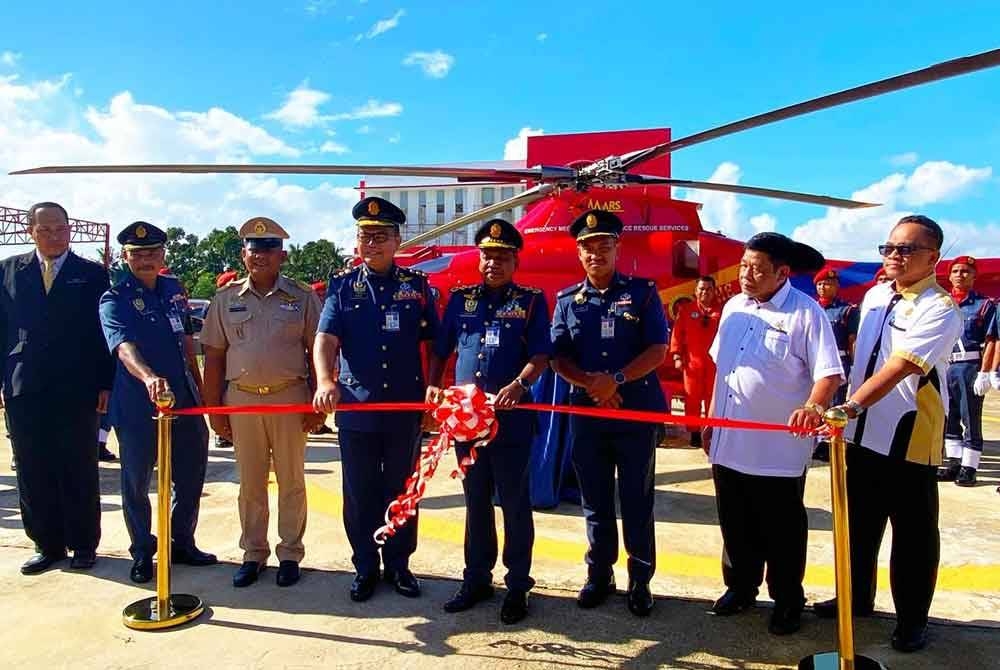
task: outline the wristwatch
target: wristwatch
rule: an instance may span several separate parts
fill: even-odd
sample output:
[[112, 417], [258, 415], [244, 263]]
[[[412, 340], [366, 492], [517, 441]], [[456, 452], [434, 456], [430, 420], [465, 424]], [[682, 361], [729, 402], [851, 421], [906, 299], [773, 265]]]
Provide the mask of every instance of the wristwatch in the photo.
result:
[[613, 381], [618, 385], [622, 385], [626, 382], [626, 378], [624, 373], [621, 369], [612, 375]]
[[526, 381], [519, 376], [513, 380], [525, 391], [530, 391], [531, 385]]
[[[860, 404], [855, 401], [849, 399], [844, 402], [842, 406], [848, 410], [849, 418], [855, 418], [864, 412], [865, 408]], [[851, 417], [850, 416], [851, 412], [855, 415]]]

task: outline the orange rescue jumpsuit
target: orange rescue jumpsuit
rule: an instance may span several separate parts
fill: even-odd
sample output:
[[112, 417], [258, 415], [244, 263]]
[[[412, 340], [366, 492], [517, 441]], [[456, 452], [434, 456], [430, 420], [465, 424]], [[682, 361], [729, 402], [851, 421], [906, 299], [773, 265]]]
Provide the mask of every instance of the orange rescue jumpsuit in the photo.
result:
[[695, 301], [691, 301], [678, 306], [671, 337], [670, 348], [671, 360], [675, 360], [678, 355], [682, 362], [683, 380], [685, 392], [685, 414], [689, 416], [700, 416], [707, 411], [713, 390], [716, 367], [708, 352], [718, 330], [721, 311], [721, 306], [717, 303], [704, 308]]

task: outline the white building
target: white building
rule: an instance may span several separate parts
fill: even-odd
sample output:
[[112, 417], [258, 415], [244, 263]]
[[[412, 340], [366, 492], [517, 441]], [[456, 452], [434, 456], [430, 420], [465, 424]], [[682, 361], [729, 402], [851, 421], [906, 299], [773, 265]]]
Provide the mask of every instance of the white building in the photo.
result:
[[[474, 182], [460, 183], [453, 179], [375, 177], [365, 179], [362, 183], [365, 196], [377, 196], [392, 202], [405, 212], [407, 223], [401, 230], [402, 239], [405, 240], [481, 208], [509, 198], [524, 191], [525, 184]], [[445, 234], [429, 243], [443, 245], [471, 245], [477, 225], [473, 224], [462, 229]], [[463, 163], [455, 167], [507, 168], [524, 167], [524, 161], [500, 161], [494, 162]], [[494, 216], [514, 222], [524, 215], [523, 206], [502, 212]]]

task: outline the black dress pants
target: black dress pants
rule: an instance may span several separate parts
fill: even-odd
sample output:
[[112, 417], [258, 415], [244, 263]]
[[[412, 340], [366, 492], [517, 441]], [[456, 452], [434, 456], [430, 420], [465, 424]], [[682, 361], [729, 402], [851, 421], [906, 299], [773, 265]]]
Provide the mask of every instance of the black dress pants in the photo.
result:
[[887, 522], [891, 522], [893, 531], [890, 559], [890, 584], [899, 622], [914, 626], [926, 624], [936, 584], [940, 553], [938, 486], [935, 467], [893, 459], [866, 448], [850, 445], [847, 451], [847, 476], [852, 572], [853, 603], [855, 608], [872, 608], [877, 586], [877, 558]]
[[37, 551], [48, 554], [61, 554], [68, 548], [75, 551], [96, 551], [100, 537], [100, 506], [98, 461], [95, 443], [98, 420], [95, 398], [62, 398], [52, 395], [28, 394], [6, 400], [12, 446], [18, 463], [17, 480], [22, 521], [26, 534], [35, 544]]
[[712, 465], [719, 519], [724, 542], [723, 576], [727, 587], [745, 593], [756, 594], [764, 578], [765, 563], [767, 567], [766, 576], [769, 594], [776, 604], [802, 608], [805, 602], [802, 584], [805, 570], [808, 522], [803, 500], [802, 481], [800, 477], [763, 476], [746, 474], [720, 465]]

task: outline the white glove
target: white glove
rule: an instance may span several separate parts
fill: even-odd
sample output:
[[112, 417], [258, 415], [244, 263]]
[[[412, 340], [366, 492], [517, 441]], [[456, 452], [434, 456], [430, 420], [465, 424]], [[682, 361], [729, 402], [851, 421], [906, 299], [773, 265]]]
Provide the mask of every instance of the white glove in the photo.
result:
[[978, 372], [973, 387], [974, 393], [979, 396], [985, 396], [990, 387], [990, 374], [986, 372]]
[[990, 374], [990, 384], [994, 390], [1000, 391], [1000, 370], [996, 370]]

